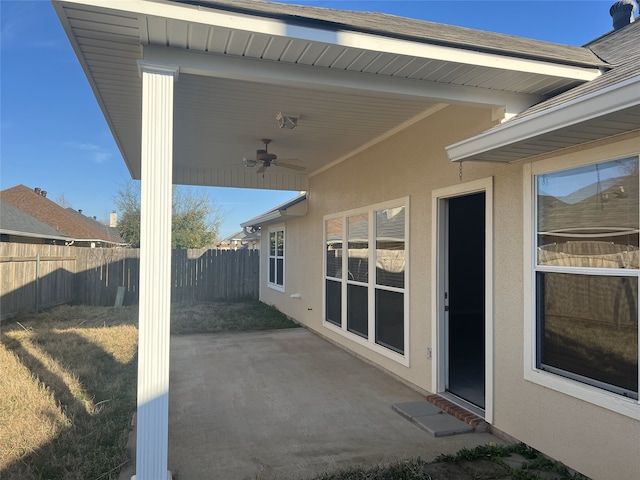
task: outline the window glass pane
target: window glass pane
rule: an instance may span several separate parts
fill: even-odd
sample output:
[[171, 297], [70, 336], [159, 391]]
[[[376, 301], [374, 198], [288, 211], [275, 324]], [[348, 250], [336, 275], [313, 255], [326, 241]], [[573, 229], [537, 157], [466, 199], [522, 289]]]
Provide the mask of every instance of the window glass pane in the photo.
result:
[[341, 326], [341, 289], [342, 283], [338, 281], [326, 280], [326, 320], [339, 326]]
[[638, 277], [601, 276], [552, 273], [538, 273], [538, 368], [548, 369], [575, 379], [637, 398], [638, 387]]
[[269, 261], [269, 282], [271, 283], [275, 283], [275, 277], [276, 279], [275, 270], [275, 258], [270, 258]]
[[277, 246], [277, 251], [276, 255], [280, 257], [284, 256], [284, 231], [278, 231], [277, 234], [277, 242], [276, 248]]
[[537, 176], [537, 210], [538, 264], [546, 265], [615, 268], [639, 268], [639, 212], [638, 157], [590, 165]]
[[404, 353], [404, 294], [400, 293], [376, 289], [376, 342], [399, 353]]
[[347, 284], [347, 329], [366, 338], [368, 337], [368, 287], [350, 284]]
[[348, 218], [348, 266], [349, 270], [348, 275], [349, 280], [368, 283], [368, 257], [369, 253], [368, 244], [368, 237], [369, 235], [368, 226], [369, 225], [367, 212], [359, 215], [353, 216]]
[[269, 235], [269, 243], [270, 241], [269, 250], [269, 254], [274, 257], [276, 250], [276, 236], [275, 232], [271, 232]]
[[405, 258], [405, 243], [404, 239], [405, 225], [405, 207], [397, 207], [376, 212], [376, 284], [400, 288], [404, 288]]
[[342, 278], [342, 249], [343, 227], [342, 218], [328, 220], [325, 225], [327, 242], [326, 247], [326, 275], [330, 277]]
[[276, 261], [277, 268], [276, 283], [281, 286], [285, 285], [284, 284], [284, 260], [281, 258], [277, 258]]

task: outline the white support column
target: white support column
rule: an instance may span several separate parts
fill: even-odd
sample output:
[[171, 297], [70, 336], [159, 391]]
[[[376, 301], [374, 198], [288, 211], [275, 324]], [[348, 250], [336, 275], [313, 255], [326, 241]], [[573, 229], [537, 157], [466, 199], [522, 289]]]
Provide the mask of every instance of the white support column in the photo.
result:
[[170, 337], [171, 249], [173, 123], [173, 99], [174, 83], [178, 73], [178, 67], [152, 64], [143, 61], [139, 62], [142, 80], [141, 196], [141, 222], [138, 372], [136, 471], [135, 480], [149, 480], [172, 479], [168, 469], [168, 410]]

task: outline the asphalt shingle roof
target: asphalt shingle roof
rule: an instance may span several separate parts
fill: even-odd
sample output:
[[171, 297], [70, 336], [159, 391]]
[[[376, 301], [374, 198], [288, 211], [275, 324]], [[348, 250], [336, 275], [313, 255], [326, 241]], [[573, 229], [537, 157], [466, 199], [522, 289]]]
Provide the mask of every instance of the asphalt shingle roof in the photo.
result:
[[117, 228], [111, 227], [103, 224], [91, 217], [85, 216], [80, 212], [70, 207], [66, 209], [66, 210], [86, 222], [92, 225], [96, 228], [107, 233], [108, 235], [122, 243], [125, 243], [124, 239], [122, 239], [121, 235]]
[[494, 131], [508, 125], [509, 123], [581, 98], [605, 89], [640, 75], [640, 20], [619, 30], [611, 32], [586, 45], [606, 61], [612, 63], [612, 69], [604, 73], [600, 76], [533, 106], [504, 123], [493, 128]]
[[0, 200], [0, 229], [3, 233], [10, 232], [27, 236], [33, 235], [40, 238], [59, 238], [63, 237], [70, 238], [52, 227], [31, 216], [7, 202]]
[[10, 204], [38, 220], [48, 225], [57, 231], [74, 239], [93, 240], [100, 240], [112, 243], [122, 243], [121, 239], [115, 237], [108, 231], [108, 227], [99, 228], [93, 225], [84, 218], [79, 218], [76, 214], [71, 212], [31, 189], [23, 185], [19, 185], [0, 192], [0, 200]]
[[174, 0], [178, 3], [188, 4], [285, 20], [289, 22], [327, 28], [335, 30], [350, 30], [439, 45], [456, 47], [474, 51], [548, 61], [579, 66], [605, 66], [604, 62], [588, 48], [570, 46], [467, 28], [373, 12], [361, 12], [267, 2], [259, 0]]

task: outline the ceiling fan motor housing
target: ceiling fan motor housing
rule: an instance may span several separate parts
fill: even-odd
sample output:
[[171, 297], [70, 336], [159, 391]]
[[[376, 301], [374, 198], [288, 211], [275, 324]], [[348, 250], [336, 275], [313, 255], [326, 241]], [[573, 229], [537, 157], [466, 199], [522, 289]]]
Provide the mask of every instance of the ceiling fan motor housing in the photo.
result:
[[278, 157], [274, 154], [268, 153], [268, 151], [266, 150], [261, 149], [256, 151], [256, 159], [262, 162], [275, 160]]

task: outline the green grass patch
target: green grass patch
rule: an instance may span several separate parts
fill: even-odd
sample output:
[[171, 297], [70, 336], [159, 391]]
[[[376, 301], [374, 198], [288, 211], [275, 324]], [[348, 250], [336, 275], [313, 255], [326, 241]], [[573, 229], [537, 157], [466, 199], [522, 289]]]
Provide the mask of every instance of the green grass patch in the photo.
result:
[[[588, 480], [588, 478], [578, 473], [573, 473], [563, 464], [548, 458], [538, 451], [523, 443], [504, 445], [481, 445], [471, 449], [464, 448], [453, 455], [440, 455], [433, 460], [437, 463], [455, 463], [478, 460], [482, 459], [492, 461], [510, 469], [512, 480], [542, 480], [546, 477], [544, 472], [552, 472], [560, 475], [563, 480]], [[527, 460], [520, 468], [511, 469], [503, 460], [513, 454], [517, 454]]]
[[[548, 478], [544, 473], [552, 472], [560, 475], [563, 480], [589, 480], [578, 473], [572, 473], [561, 463], [549, 459], [534, 449], [524, 444], [520, 444], [498, 445], [481, 445], [471, 449], [464, 448], [454, 454], [444, 454], [436, 457], [432, 463], [439, 463], [455, 465], [478, 460], [490, 461], [505, 467], [506, 471], [511, 471], [511, 480], [542, 480]], [[424, 471], [427, 463], [419, 458], [413, 458], [370, 467], [356, 467], [323, 474], [312, 478], [311, 480], [436, 480]], [[504, 460], [513, 454], [518, 454], [526, 460], [521, 468], [511, 469]], [[456, 471], [452, 469], [451, 474], [445, 478], [452, 478]]]
[[431, 480], [431, 477], [425, 473], [423, 469], [426, 462], [419, 458], [415, 459], [408, 459], [367, 468], [357, 467], [323, 474], [311, 480]]
[[178, 335], [183, 334], [210, 333], [236, 331], [268, 330], [298, 327], [298, 325], [274, 307], [258, 301], [245, 301], [241, 302], [215, 302], [191, 304], [181, 304], [172, 306], [171, 323], [171, 333]]

